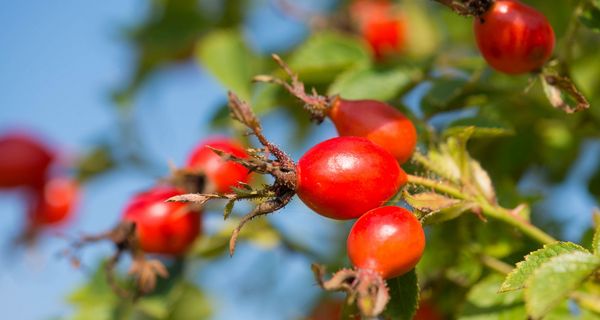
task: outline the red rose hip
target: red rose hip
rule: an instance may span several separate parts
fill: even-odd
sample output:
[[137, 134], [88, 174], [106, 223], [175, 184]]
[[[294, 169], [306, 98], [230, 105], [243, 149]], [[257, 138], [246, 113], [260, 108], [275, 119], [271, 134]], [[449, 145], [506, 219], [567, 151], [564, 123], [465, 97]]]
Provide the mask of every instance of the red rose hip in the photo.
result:
[[363, 137], [336, 137], [318, 144], [305, 153], [298, 163], [297, 168], [298, 182], [296, 191], [301, 200], [317, 213], [330, 218], [343, 220], [357, 218], [369, 210], [382, 205], [397, 192], [407, 182], [407, 176], [393, 156], [387, 151]]
[[375, 58], [379, 60], [395, 53], [399, 53], [403, 49], [405, 42], [405, 19], [395, 9], [393, 4], [387, 0], [355, 0], [350, 8], [350, 14], [352, 18], [357, 25], [361, 35], [370, 46], [373, 51]]
[[189, 170], [198, 171], [206, 175], [209, 183], [212, 184], [216, 192], [224, 193], [231, 192], [231, 187], [237, 186], [240, 182], [247, 183], [250, 177], [249, 170], [239, 164], [232, 161], [226, 161], [209, 148], [209, 146], [241, 158], [247, 158], [248, 155], [242, 146], [232, 140], [225, 138], [216, 138], [205, 141], [201, 144], [193, 151], [188, 160], [187, 167]]
[[31, 223], [35, 226], [40, 226], [51, 225], [63, 222], [68, 219], [75, 209], [79, 198], [79, 186], [74, 180], [63, 178], [53, 178], [46, 182], [42, 190], [35, 190], [35, 194], [32, 208], [30, 212]]
[[403, 208], [394, 206], [387, 206], [374, 209], [366, 213], [355, 222], [348, 236], [347, 243], [347, 251], [352, 264], [359, 269], [376, 271], [385, 279], [397, 277], [411, 270], [419, 261], [423, 253], [425, 245], [425, 236], [421, 224], [411, 212]]
[[136, 223], [136, 232], [141, 249], [148, 253], [154, 253], [178, 256], [184, 253], [197, 237], [200, 233], [201, 226], [200, 213], [192, 210], [186, 204], [174, 202], [166, 202], [164, 201], [174, 196], [182, 194], [179, 190], [169, 187], [156, 187], [148, 191], [137, 195], [129, 202], [124, 212], [123, 220]]
[[0, 188], [6, 188], [27, 186], [32, 187], [41, 187], [46, 178], [48, 169], [54, 159], [54, 155], [52, 151], [36, 138], [28, 135], [17, 133], [13, 133], [0, 137]]
[[541, 68], [551, 55], [555, 44], [555, 36], [552, 27], [544, 15], [536, 10], [516, 0], [496, 0], [486, 12], [474, 21], [474, 33], [479, 48], [486, 61], [496, 70], [509, 74], [520, 74], [534, 71]]
[[364, 137], [390, 152], [401, 164], [409, 160], [413, 153], [417, 142], [417, 133], [413, 123], [398, 110], [390, 105], [376, 100], [348, 100], [337, 98], [332, 105], [328, 114], [335, 126], [340, 136], [355, 136]]

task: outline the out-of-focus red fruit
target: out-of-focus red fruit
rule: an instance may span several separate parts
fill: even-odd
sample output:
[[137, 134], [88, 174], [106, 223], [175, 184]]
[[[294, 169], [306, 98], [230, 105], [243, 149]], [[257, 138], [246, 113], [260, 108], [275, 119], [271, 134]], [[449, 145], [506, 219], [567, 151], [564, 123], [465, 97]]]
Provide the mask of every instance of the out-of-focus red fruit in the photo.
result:
[[419, 306], [413, 318], [413, 320], [443, 320], [444, 318], [435, 307], [431, 303], [426, 300], [421, 300], [419, 304]]
[[406, 40], [406, 29], [405, 18], [396, 10], [390, 1], [382, 0], [356, 0], [350, 7], [350, 15], [357, 24], [360, 32], [364, 40], [368, 42], [374, 53], [376, 59], [381, 59], [389, 55], [401, 52], [404, 47]]
[[230, 192], [232, 187], [238, 186], [240, 182], [247, 183], [250, 178], [250, 174], [249, 170], [239, 164], [232, 161], [226, 161], [209, 148], [210, 147], [229, 153], [241, 158], [248, 158], [248, 155], [243, 147], [235, 141], [225, 138], [213, 138], [205, 141], [195, 148], [188, 160], [187, 165], [187, 169], [203, 173], [207, 178], [209, 183], [213, 185], [217, 192], [223, 193]]
[[26, 134], [20, 133], [11, 133], [0, 137], [0, 188], [4, 188], [21, 187], [25, 186], [38, 188], [42, 186], [46, 178], [48, 169], [54, 158], [53, 152], [44, 144], [38, 139]]
[[136, 195], [127, 206], [124, 211], [123, 220], [136, 223], [136, 231], [140, 245], [143, 251], [149, 253], [154, 253], [178, 256], [184, 254], [189, 247], [200, 233], [201, 225], [200, 212], [191, 210], [187, 204], [175, 202], [166, 202], [164, 201], [174, 196], [182, 194], [180, 190], [169, 187], [162, 187], [158, 186], [148, 191]]
[[75, 210], [79, 197], [79, 185], [73, 180], [65, 178], [53, 178], [46, 182], [42, 190], [35, 190], [34, 202], [30, 214], [31, 223], [37, 227], [56, 224], [67, 221]]

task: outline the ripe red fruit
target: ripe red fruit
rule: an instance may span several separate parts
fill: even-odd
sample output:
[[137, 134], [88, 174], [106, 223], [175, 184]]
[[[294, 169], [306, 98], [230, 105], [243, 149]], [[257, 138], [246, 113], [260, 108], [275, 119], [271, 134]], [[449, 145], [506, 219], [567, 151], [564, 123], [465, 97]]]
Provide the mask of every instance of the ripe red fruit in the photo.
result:
[[474, 21], [474, 28], [477, 44], [485, 60], [496, 70], [510, 74], [517, 74], [530, 72], [541, 68], [551, 55], [555, 44], [555, 37], [553, 29], [544, 15], [533, 8], [515, 0], [497, 0], [491, 6], [487, 12]]
[[136, 223], [136, 231], [142, 250], [148, 253], [154, 253], [172, 255], [180, 255], [184, 253], [200, 233], [201, 224], [200, 213], [192, 210], [186, 204], [175, 202], [164, 202], [171, 197], [182, 194], [178, 189], [167, 187], [156, 187], [146, 192], [138, 194], [129, 202], [124, 212], [123, 220]]
[[317, 213], [330, 218], [343, 220], [357, 218], [369, 210], [380, 206], [397, 192], [407, 182], [407, 176], [398, 163], [390, 153], [366, 139], [361, 137], [337, 137], [318, 144], [305, 153], [298, 163], [297, 168], [298, 182], [296, 191], [301, 200]]
[[384, 0], [357, 0], [350, 6], [350, 15], [357, 24], [362, 37], [368, 42], [374, 53], [376, 59], [381, 59], [388, 55], [400, 52], [403, 48], [405, 43], [405, 19], [395, 10], [393, 5], [390, 1]]
[[55, 178], [46, 182], [43, 189], [34, 191], [36, 192], [32, 208], [30, 212], [30, 221], [33, 226], [40, 226], [51, 225], [63, 222], [67, 220], [73, 212], [79, 199], [79, 186], [75, 181], [64, 178]]
[[423, 253], [425, 245], [425, 236], [421, 224], [411, 212], [403, 208], [394, 206], [386, 206], [374, 209], [366, 213], [355, 222], [348, 236], [347, 243], [347, 249], [348, 255], [353, 265], [360, 269], [372, 270], [378, 272], [384, 279], [388, 279], [399, 276], [411, 270], [419, 261]]
[[444, 319], [444, 318], [437, 309], [437, 308], [428, 301], [426, 300], [421, 300], [419, 304], [418, 308], [413, 318], [413, 320], [440, 320]]
[[13, 133], [0, 137], [0, 188], [6, 188], [26, 186], [33, 187], [41, 187], [46, 177], [47, 171], [54, 157], [53, 152], [36, 138], [23, 134], [17, 133]]
[[334, 101], [328, 115], [332, 120], [340, 136], [357, 136], [364, 137], [383, 148], [389, 151], [401, 164], [407, 161], [411, 157], [416, 145], [417, 139], [416, 129], [411, 121], [395, 108], [385, 103], [374, 100], [347, 100], [339, 98]]
[[190, 170], [197, 171], [206, 175], [208, 182], [214, 187], [216, 192], [224, 193], [231, 192], [231, 187], [237, 186], [240, 182], [247, 183], [250, 177], [250, 173], [248, 169], [239, 164], [232, 161], [226, 161], [209, 148], [209, 146], [241, 158], [247, 158], [248, 155], [242, 146], [232, 140], [225, 138], [216, 138], [205, 141], [195, 148], [188, 160], [187, 167]]

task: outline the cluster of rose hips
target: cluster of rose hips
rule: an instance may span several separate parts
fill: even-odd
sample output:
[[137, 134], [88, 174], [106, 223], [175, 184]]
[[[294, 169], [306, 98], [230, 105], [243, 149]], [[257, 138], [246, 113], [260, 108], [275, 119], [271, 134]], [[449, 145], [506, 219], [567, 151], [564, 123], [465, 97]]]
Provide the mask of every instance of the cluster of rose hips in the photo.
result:
[[[225, 161], [211, 149], [215, 148], [242, 158], [247, 157], [246, 151], [236, 142], [227, 138], [213, 138], [200, 143], [191, 153], [185, 166], [174, 171], [172, 177], [153, 187], [132, 197], [124, 208], [120, 223], [110, 231], [97, 235], [86, 235], [73, 244], [76, 250], [87, 243], [108, 240], [115, 244], [117, 251], [107, 263], [107, 276], [110, 283], [118, 294], [128, 297], [135, 297], [153, 290], [157, 276], [168, 277], [168, 271], [160, 261], [146, 259], [145, 254], [152, 254], [167, 258], [177, 258], [183, 256], [202, 232], [202, 206], [166, 201], [171, 198], [189, 192], [229, 192], [232, 188], [248, 182], [251, 173], [240, 164]], [[133, 261], [129, 272], [137, 278], [137, 287], [134, 292], [117, 287], [113, 279], [112, 270], [123, 252], [129, 253]], [[71, 251], [67, 249], [67, 254], [72, 255]], [[77, 265], [78, 259], [73, 257]]]
[[[499, 71], [509, 74], [520, 74], [539, 71], [552, 55], [555, 43], [555, 36], [552, 27], [545, 16], [533, 8], [524, 4], [517, 0], [480, 0], [462, 1], [466, 4], [455, 1], [437, 1], [449, 3], [460, 8], [459, 12], [469, 15], [475, 15], [474, 24], [474, 31], [477, 44], [481, 53], [490, 66]], [[354, 0], [350, 7], [350, 16], [362, 38], [369, 44], [377, 60], [400, 53], [405, 45], [406, 39], [407, 20], [393, 3], [388, 0]]]
[[79, 195], [78, 183], [62, 173], [56, 174], [58, 163], [56, 152], [40, 139], [25, 133], [15, 132], [6, 134], [0, 137], [0, 189], [16, 189], [23, 193], [27, 201], [27, 216], [26, 225], [20, 240], [27, 242], [35, 240], [38, 232], [47, 227], [57, 225], [68, 220], [75, 208]]

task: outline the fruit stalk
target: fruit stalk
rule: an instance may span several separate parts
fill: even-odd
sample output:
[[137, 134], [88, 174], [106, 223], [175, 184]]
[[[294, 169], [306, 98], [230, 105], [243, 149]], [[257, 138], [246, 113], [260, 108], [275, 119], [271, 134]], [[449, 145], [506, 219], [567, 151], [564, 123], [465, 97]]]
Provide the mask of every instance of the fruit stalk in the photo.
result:
[[483, 213], [487, 216], [503, 222], [515, 227], [526, 235], [542, 244], [548, 244], [558, 241], [534, 225], [515, 214], [511, 210], [495, 205], [493, 205], [483, 198], [477, 198], [475, 199], [465, 194], [459, 189], [439, 181], [412, 175], [408, 175], [408, 182], [411, 184], [417, 185], [432, 189], [438, 192], [446, 194], [458, 199], [476, 202], [480, 207]]

